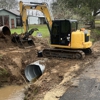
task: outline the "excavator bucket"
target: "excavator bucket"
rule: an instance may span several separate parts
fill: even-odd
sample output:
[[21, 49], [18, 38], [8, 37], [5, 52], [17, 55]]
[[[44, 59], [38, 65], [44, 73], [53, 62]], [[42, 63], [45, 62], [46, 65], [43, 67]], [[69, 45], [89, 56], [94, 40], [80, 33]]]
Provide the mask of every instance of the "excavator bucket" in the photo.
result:
[[14, 33], [12, 37], [12, 42], [16, 43], [20, 48], [23, 48], [35, 46], [32, 35], [34, 32], [35, 31], [39, 30], [36, 28], [32, 28], [30, 31], [23, 34], [18, 35], [17, 33]]

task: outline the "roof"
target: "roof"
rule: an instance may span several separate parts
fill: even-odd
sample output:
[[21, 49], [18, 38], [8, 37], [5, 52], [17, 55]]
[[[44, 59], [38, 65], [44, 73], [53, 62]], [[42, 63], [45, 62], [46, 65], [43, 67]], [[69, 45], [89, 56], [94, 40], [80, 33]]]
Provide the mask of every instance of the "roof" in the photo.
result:
[[45, 18], [45, 16], [37, 16], [40, 18]]
[[19, 10], [13, 9], [9, 10], [9, 11], [14, 14], [19, 16], [20, 14]]
[[42, 15], [29, 15], [27, 14], [28, 17], [46, 17]]
[[8, 12], [16, 16], [20, 16], [20, 12], [18, 10], [14, 9], [8, 10], [1, 8], [0, 9], [1, 12], [3, 10]]

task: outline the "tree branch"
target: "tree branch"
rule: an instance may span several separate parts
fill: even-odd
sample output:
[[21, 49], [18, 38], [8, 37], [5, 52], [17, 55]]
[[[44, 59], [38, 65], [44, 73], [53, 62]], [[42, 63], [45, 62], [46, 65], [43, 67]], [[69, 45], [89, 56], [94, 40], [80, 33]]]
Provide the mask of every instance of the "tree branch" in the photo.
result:
[[100, 11], [97, 12], [92, 15], [95, 16], [99, 14], [100, 12]]

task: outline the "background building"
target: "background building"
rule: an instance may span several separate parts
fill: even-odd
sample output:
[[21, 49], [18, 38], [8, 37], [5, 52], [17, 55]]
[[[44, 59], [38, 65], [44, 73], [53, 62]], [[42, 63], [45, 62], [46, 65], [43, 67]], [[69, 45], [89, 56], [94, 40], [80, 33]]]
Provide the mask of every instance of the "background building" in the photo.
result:
[[[9, 27], [10, 28], [16, 28], [16, 27], [21, 25], [21, 23], [20, 12], [18, 10], [12, 9], [13, 10], [0, 9], [0, 26], [4, 26], [5, 25]], [[34, 15], [30, 15], [28, 12], [27, 16], [28, 14], [28, 24], [45, 24], [45, 17], [44, 16], [36, 15], [38, 16]]]
[[4, 26], [5, 25], [9, 27], [10, 28], [15, 28], [17, 25], [17, 20], [21, 17], [19, 15], [19, 11], [15, 10], [11, 10], [11, 11], [4, 9], [0, 9], [0, 26]]

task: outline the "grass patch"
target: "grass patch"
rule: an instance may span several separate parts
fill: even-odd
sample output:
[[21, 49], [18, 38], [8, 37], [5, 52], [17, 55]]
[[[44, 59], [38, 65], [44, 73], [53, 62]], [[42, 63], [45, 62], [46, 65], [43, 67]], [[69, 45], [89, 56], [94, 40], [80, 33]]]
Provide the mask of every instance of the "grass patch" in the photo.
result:
[[96, 24], [100, 24], [100, 20], [96, 20], [95, 23]]
[[[39, 30], [40, 31], [35, 31], [33, 34], [34, 37], [35, 35], [36, 37], [37, 33], [42, 33], [43, 38], [44, 37], [48, 37], [49, 35], [49, 31], [46, 25], [45, 24], [43, 25], [31, 25], [29, 26], [29, 30], [33, 28], [38, 28]], [[24, 32], [23, 27], [18, 27], [15, 29], [11, 29], [11, 33], [13, 34], [15, 32], [19, 34]]]

